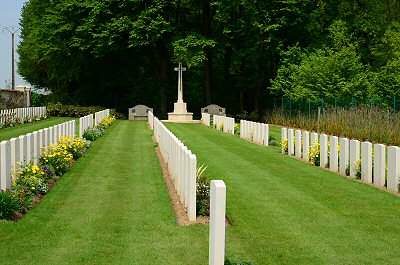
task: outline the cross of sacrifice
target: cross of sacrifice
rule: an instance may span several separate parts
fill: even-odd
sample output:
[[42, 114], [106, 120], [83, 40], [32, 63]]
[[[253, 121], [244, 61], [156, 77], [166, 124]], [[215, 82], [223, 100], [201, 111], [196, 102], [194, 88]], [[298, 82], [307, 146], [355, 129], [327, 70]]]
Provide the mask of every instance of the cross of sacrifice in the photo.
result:
[[182, 72], [187, 70], [185, 69], [187, 68], [182, 67], [182, 63], [180, 61], [179, 63], [179, 67], [174, 68], [174, 70], [178, 72], [178, 101], [176, 102], [183, 102], [183, 77]]

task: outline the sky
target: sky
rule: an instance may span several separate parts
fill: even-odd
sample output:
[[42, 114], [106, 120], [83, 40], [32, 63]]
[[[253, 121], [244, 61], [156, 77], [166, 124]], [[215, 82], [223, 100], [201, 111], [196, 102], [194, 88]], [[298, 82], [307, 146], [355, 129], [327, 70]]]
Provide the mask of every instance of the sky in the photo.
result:
[[[16, 30], [19, 26], [19, 21], [21, 17], [21, 11], [24, 4], [28, 0], [0, 0], [0, 66], [0, 88], [6, 87], [6, 80], [11, 83], [11, 34], [7, 31], [2, 29], [4, 27], [14, 26]], [[16, 78], [16, 85], [28, 85], [17, 73]], [[20, 40], [19, 32], [15, 34], [15, 38], [16, 48]], [[15, 60], [18, 62], [19, 59], [16, 51], [15, 56]], [[15, 65], [17, 71], [17, 62]]]

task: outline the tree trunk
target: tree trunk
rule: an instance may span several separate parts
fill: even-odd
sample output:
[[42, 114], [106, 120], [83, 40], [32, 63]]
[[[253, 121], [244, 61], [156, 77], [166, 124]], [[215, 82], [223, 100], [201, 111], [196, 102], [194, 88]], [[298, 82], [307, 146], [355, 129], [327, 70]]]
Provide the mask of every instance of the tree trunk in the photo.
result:
[[244, 94], [243, 96], [244, 92], [242, 88], [241, 86], [240, 91], [239, 98], [239, 102], [240, 112], [243, 113], [244, 111], [244, 106], [243, 102]]
[[[211, 88], [212, 74], [211, 69], [212, 67], [211, 52], [209, 48], [206, 48], [205, 51], [206, 60], [205, 63], [205, 70], [204, 74], [205, 74], [204, 84], [206, 99], [206, 103], [207, 105], [212, 103], [212, 86]], [[203, 33], [205, 37], [210, 37], [211, 35], [211, 21], [212, 17], [210, 4], [208, 1], [204, 1], [203, 4]]]
[[254, 111], [258, 113], [259, 111], [259, 104], [260, 90], [260, 86], [257, 86], [256, 89], [255, 93], [254, 106]]
[[166, 114], [167, 112], [167, 99], [166, 88], [168, 77], [168, 59], [163, 53], [161, 60], [160, 79], [161, 79], [160, 90], [160, 109], [163, 114]]

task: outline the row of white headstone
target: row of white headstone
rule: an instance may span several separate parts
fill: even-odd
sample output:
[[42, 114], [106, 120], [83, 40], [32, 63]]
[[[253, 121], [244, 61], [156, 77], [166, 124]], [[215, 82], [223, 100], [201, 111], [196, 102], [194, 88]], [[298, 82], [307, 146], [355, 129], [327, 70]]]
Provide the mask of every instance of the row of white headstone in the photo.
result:
[[269, 142], [269, 125], [264, 123], [252, 122], [254, 121], [241, 120], [240, 123], [240, 138], [250, 141], [254, 142], [261, 145], [268, 146]]
[[202, 117], [201, 119], [202, 123], [206, 126], [210, 126], [211, 124], [211, 115], [207, 113], [202, 113]]
[[51, 144], [57, 144], [59, 141], [61, 136], [75, 136], [75, 120], [70, 121], [24, 135], [0, 143], [0, 189], [5, 190], [11, 188], [12, 173], [13, 169], [17, 169], [17, 162], [21, 162], [24, 165], [32, 162], [37, 165], [38, 160], [45, 149]]
[[106, 110], [100, 111], [95, 113], [95, 123], [94, 125], [96, 126], [105, 118], [110, 116], [110, 110], [108, 109], [104, 109]]
[[[346, 170], [349, 169], [351, 178], [356, 178], [356, 164], [361, 163], [361, 180], [366, 183], [371, 184], [373, 183], [376, 187], [385, 188], [389, 191], [394, 192], [399, 192], [400, 162], [400, 148], [396, 146], [391, 146], [387, 147], [382, 144], [373, 144], [370, 142], [362, 142], [345, 138], [339, 138], [336, 136], [329, 136], [325, 134], [310, 133], [306, 131], [282, 128], [282, 139], [288, 139], [288, 154], [304, 161], [309, 162], [309, 147], [319, 143], [320, 147], [320, 167], [326, 168], [329, 163], [329, 169], [333, 172], [338, 172], [343, 175], [346, 175]], [[284, 146], [282, 146], [282, 153], [285, 153]]]
[[150, 111], [147, 112], [148, 116], [148, 123], [152, 131], [154, 128], [154, 114]]
[[94, 125], [94, 115], [92, 114], [79, 118], [79, 137], [82, 137], [84, 133], [89, 127], [93, 127]]
[[[160, 151], [166, 164], [181, 202], [186, 208], [189, 221], [196, 221], [196, 184], [197, 162], [196, 156], [169, 130], [165, 126], [157, 117], [153, 117], [154, 131], [155, 138], [159, 145]], [[151, 118], [151, 114], [148, 114], [149, 122]]]
[[[187, 211], [189, 221], [196, 221], [196, 186], [197, 158], [175, 135], [166, 128], [162, 122], [149, 111], [148, 114], [148, 121], [150, 128], [154, 129], [155, 138], [159, 145], [160, 150], [164, 160], [167, 164], [168, 170], [174, 182], [175, 189]], [[210, 223], [209, 246], [209, 265], [223, 265], [225, 260], [225, 235], [226, 197], [226, 188], [225, 183], [221, 180], [211, 180], [210, 185]]]
[[222, 131], [226, 133], [234, 134], [234, 130], [235, 122], [234, 118], [224, 116], [214, 115], [213, 116], [213, 125], [215, 129]]
[[0, 110], [0, 122], [2, 123], [7, 121], [19, 119], [23, 121], [33, 118], [37, 117], [38, 118], [42, 118], [46, 116], [46, 107], [28, 107], [26, 108], [16, 108], [12, 109]]

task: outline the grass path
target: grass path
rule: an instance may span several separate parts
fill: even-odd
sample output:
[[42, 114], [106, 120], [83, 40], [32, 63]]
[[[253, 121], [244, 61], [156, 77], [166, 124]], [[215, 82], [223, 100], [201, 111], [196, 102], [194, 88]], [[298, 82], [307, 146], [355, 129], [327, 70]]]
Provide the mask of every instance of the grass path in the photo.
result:
[[[44, 128], [49, 127], [74, 119], [75, 118], [61, 117], [51, 117], [51, 118], [35, 122], [22, 124], [12, 127], [1, 129], [0, 130], [0, 141], [7, 140], [8, 140], [14, 137], [18, 137], [18, 136], [33, 132]], [[76, 127], [77, 126], [79, 126], [79, 119], [77, 119]]]
[[[223, 179], [227, 185], [227, 213], [233, 224], [227, 230], [227, 256], [250, 260], [258, 264], [400, 264], [400, 198], [388, 193], [313, 166], [308, 165], [291, 157], [281, 155], [279, 147], [262, 147], [242, 140], [237, 136], [220, 133], [210, 128], [197, 124], [166, 124], [197, 156], [199, 161], [209, 166], [205, 173], [212, 179]], [[279, 129], [274, 126], [272, 134], [279, 140]]]
[[108, 129], [103, 137], [94, 143], [86, 155], [78, 161], [43, 200], [40, 205], [27, 214], [24, 218], [16, 223], [0, 222], [0, 264], [206, 264], [208, 260], [208, 227], [201, 225], [186, 227], [177, 227], [176, 222], [151, 138], [151, 134], [145, 122], [118, 121]]

